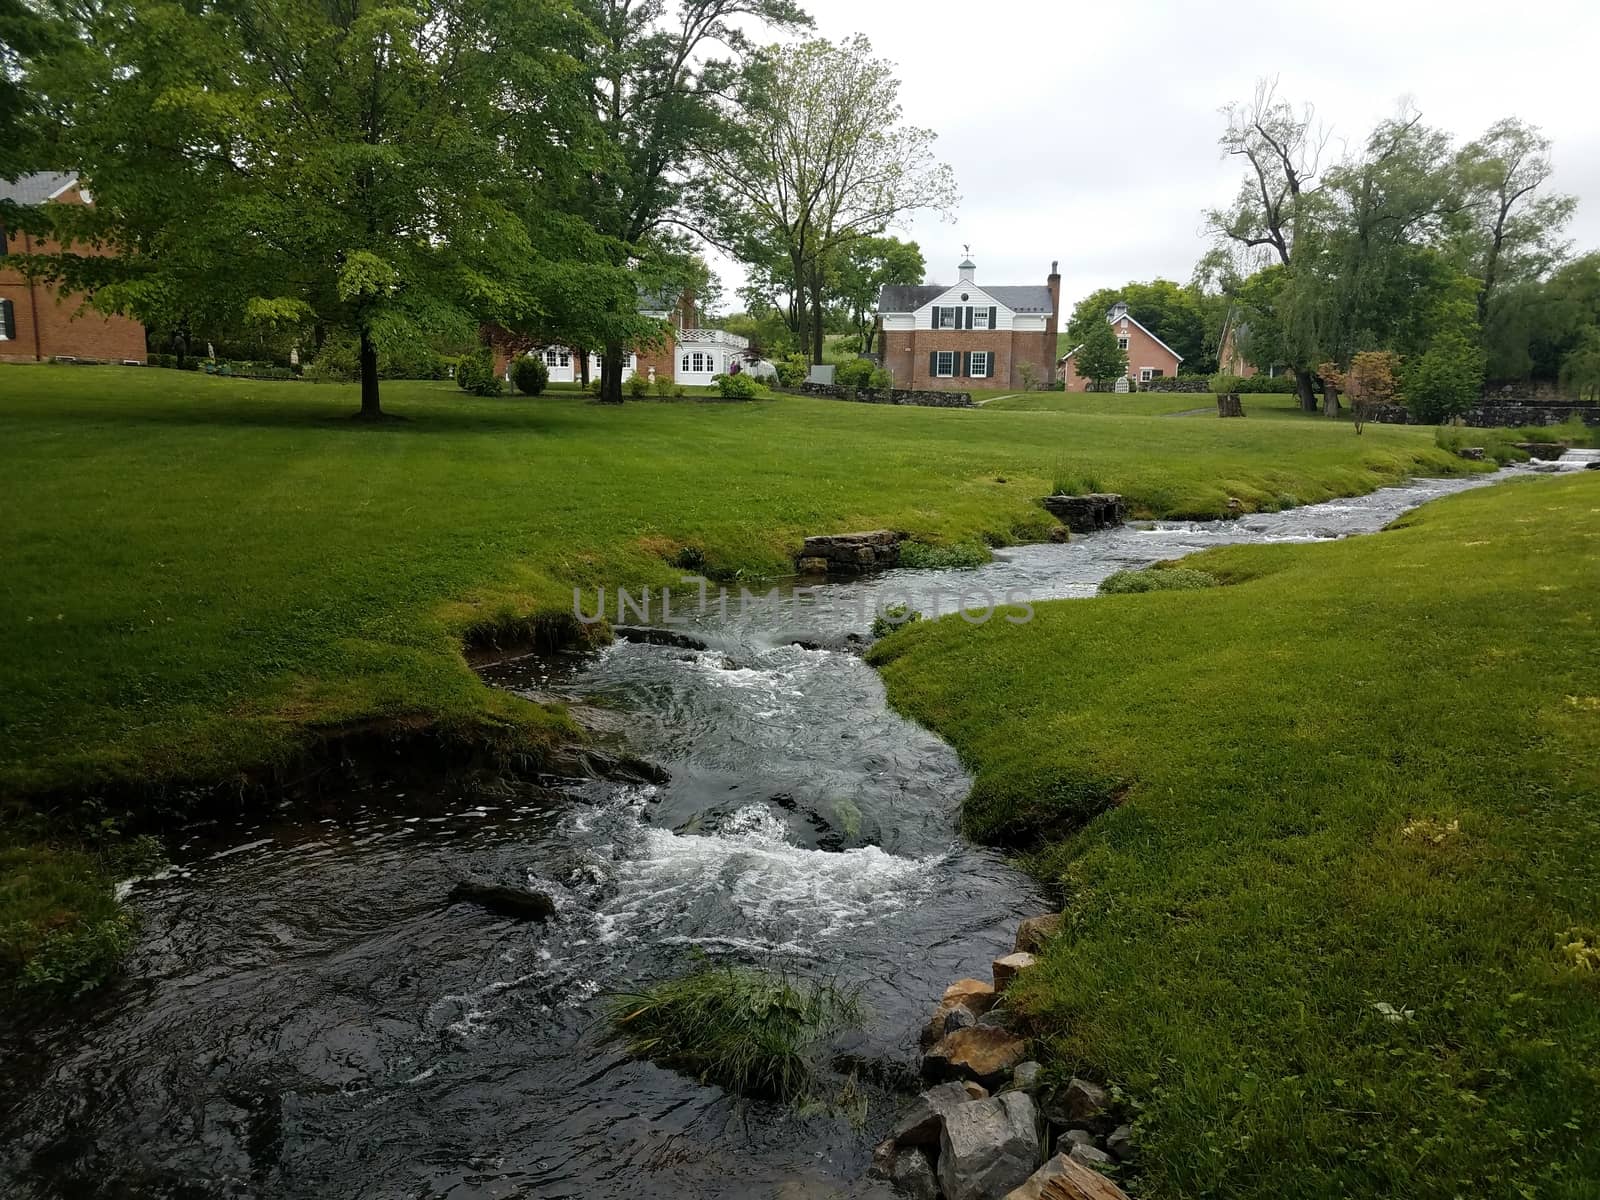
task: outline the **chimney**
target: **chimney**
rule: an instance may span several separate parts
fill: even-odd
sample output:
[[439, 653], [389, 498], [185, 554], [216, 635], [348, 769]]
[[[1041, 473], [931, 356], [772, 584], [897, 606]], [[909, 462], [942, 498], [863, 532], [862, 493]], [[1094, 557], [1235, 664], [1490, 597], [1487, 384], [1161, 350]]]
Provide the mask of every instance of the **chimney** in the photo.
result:
[[1058, 268], [1060, 263], [1052, 260], [1050, 273], [1047, 278], [1047, 283], [1051, 298], [1051, 310], [1047, 319], [1047, 333], [1052, 335], [1056, 333], [1059, 323], [1061, 280]]
[[958, 266], [959, 277], [957, 282], [967, 284], [975, 284], [975, 265], [970, 258], [965, 258]]

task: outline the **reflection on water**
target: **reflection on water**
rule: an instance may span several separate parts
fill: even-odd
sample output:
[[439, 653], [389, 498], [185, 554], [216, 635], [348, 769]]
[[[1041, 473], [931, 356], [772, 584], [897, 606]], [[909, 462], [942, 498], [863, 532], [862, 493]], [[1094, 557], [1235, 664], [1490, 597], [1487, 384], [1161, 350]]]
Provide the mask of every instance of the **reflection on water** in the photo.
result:
[[[890, 595], [927, 610], [932, 592], [1022, 589], [1033, 598], [1088, 596], [1106, 575], [1226, 542], [1304, 541], [1372, 531], [1419, 502], [1484, 481], [1422, 482], [1361, 498], [1234, 522], [1160, 523], [1009, 551], [975, 572], [902, 572], [823, 588], [810, 607], [701, 616], [692, 629], [706, 650], [621, 642], [596, 654], [502, 664], [486, 674], [501, 687], [568, 694], [628, 712], [630, 747], [669, 769], [667, 784], [463, 782], [425, 795], [378, 787], [344, 797], [334, 816], [285, 809], [247, 828], [199, 829], [177, 850], [175, 868], [129, 889], [145, 925], [126, 980], [71, 1019], [7, 1039], [0, 1146], [0, 1190], [9, 1196], [772, 1196], [786, 1180], [808, 1195], [867, 1194], [858, 1180], [892, 1104], [880, 1095], [863, 1126], [740, 1103], [684, 1077], [623, 1058], [602, 1041], [603, 994], [679, 971], [697, 956], [766, 963], [859, 984], [873, 1013], [863, 1053], [911, 1064], [915, 1027], [950, 979], [985, 972], [1021, 916], [1043, 907], [1026, 880], [993, 853], [960, 843], [953, 829], [969, 781], [948, 746], [887, 710], [877, 677], [853, 653], [794, 645], [843, 645]], [[520, 925], [444, 899], [465, 875], [542, 888], [559, 906], [549, 925]]]

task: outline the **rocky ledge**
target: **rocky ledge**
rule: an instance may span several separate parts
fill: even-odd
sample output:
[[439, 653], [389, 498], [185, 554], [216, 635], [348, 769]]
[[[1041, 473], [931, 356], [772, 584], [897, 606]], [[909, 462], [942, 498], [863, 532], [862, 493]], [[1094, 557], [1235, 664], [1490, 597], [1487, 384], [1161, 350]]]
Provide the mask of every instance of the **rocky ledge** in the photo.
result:
[[992, 983], [969, 978], [950, 984], [922, 1032], [922, 1075], [933, 1084], [902, 1111], [888, 1138], [874, 1150], [872, 1173], [893, 1183], [900, 1193], [922, 1200], [1125, 1200], [1127, 1194], [1107, 1175], [1133, 1159], [1133, 1132], [1102, 1085], [1075, 1076], [1062, 1080], [1028, 1057], [1029, 1041], [1015, 1028], [1004, 1001], [1007, 989], [1036, 964], [1035, 954], [1062, 931], [1062, 916], [1053, 914], [1023, 920], [1016, 933], [1015, 951], [993, 962]]
[[1127, 518], [1129, 508], [1120, 493], [1091, 493], [1077, 496], [1055, 495], [1044, 497], [1041, 501], [1044, 508], [1059, 519], [1074, 533], [1085, 533], [1121, 525]]
[[897, 566], [900, 556], [900, 545], [906, 535], [897, 531], [878, 530], [864, 532], [806, 537], [797, 562], [800, 573], [860, 574]]

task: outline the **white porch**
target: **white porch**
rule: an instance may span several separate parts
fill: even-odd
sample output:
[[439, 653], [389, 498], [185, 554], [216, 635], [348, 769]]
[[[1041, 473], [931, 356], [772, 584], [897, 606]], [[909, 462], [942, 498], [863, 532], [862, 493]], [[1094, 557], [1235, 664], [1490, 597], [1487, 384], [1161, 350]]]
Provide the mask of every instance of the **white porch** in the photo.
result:
[[730, 374], [736, 363], [742, 371], [749, 346], [748, 339], [716, 329], [679, 330], [676, 335], [674, 374], [675, 382], [687, 386], [710, 386], [717, 374]]

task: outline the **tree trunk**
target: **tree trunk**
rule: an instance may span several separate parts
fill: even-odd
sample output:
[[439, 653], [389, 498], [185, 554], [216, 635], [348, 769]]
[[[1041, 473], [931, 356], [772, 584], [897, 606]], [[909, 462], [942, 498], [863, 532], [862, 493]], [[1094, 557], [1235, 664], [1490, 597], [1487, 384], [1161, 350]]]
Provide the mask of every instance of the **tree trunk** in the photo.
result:
[[1324, 382], [1324, 393], [1323, 414], [1329, 418], [1337, 418], [1339, 411], [1338, 391], [1332, 383]]
[[361, 407], [357, 417], [363, 420], [380, 420], [383, 416], [380, 405], [377, 351], [371, 339], [370, 329], [363, 327], [360, 334], [359, 362], [360, 366]]
[[586, 348], [578, 351], [579, 365], [580, 385], [583, 390], [587, 391], [590, 380], [589, 352]]
[[813, 363], [820, 365], [823, 361], [825, 335], [824, 328], [822, 283], [820, 272], [814, 278], [811, 290], [812, 312]]
[[1244, 417], [1240, 396], [1236, 393], [1220, 394], [1216, 396], [1219, 418]]
[[1291, 368], [1295, 379], [1296, 391], [1301, 409], [1308, 413], [1315, 413], [1318, 407], [1312, 383], [1312, 378], [1310, 372], [1297, 368]]
[[622, 381], [621, 376], [625, 355], [624, 349], [620, 343], [608, 340], [602, 358], [601, 383], [599, 399], [601, 403], [616, 404], [623, 403]]

